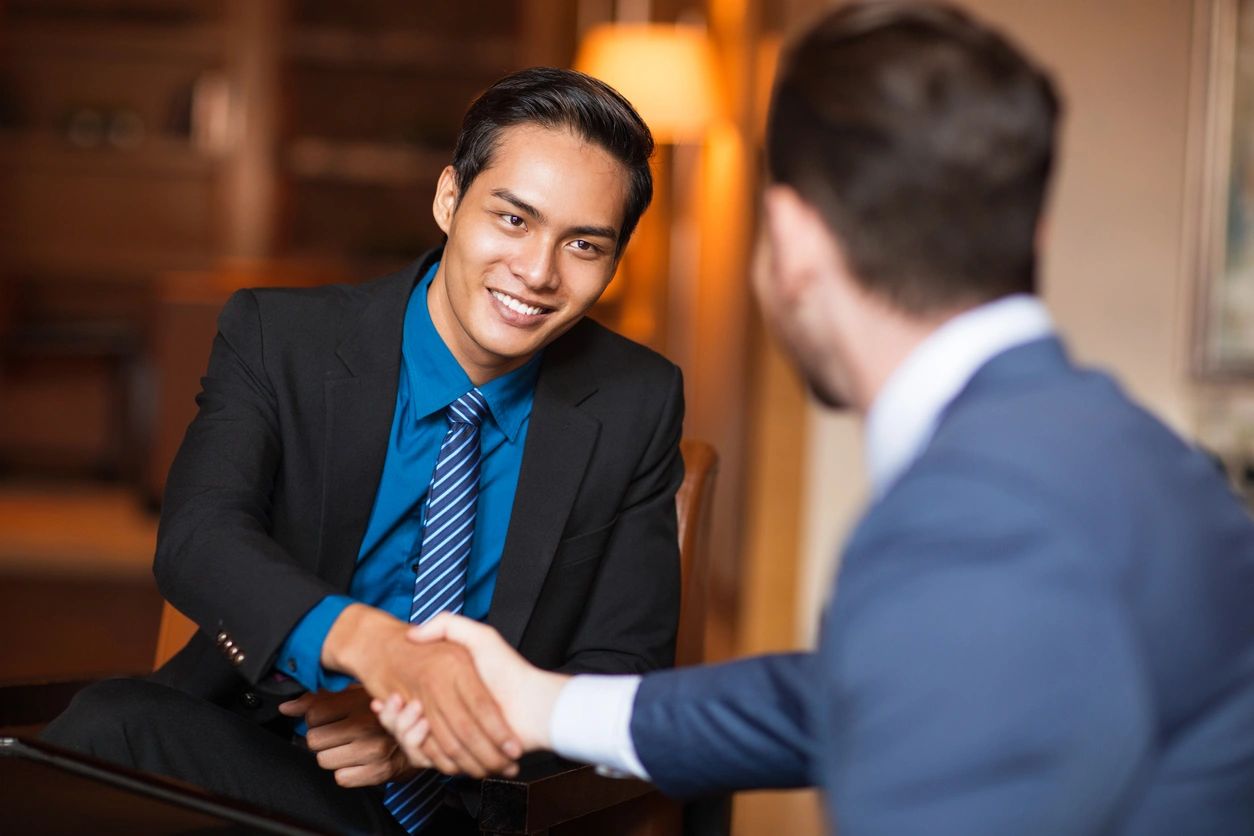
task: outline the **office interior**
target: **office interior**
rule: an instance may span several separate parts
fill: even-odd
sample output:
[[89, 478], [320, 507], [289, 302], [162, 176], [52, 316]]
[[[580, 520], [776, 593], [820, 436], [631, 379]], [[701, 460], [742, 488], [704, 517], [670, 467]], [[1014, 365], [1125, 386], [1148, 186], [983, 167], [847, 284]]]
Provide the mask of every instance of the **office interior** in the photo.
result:
[[[839, 546], [867, 499], [858, 422], [817, 407], [764, 330], [750, 289], [766, 105], [780, 46], [825, 3], [816, 0], [482, 0], [472, 3], [311, 0], [0, 0], [0, 635], [0, 681], [141, 671], [151, 662], [161, 604], [149, 571], [165, 472], [191, 415], [219, 307], [236, 287], [361, 281], [400, 268], [440, 240], [428, 207], [466, 105], [477, 92], [512, 69], [541, 64], [580, 67], [619, 85], [655, 129], [657, 195], [593, 317], [677, 361], [685, 373], [686, 436], [710, 441], [720, 455], [704, 584], [709, 660], [807, 646], [830, 589]], [[1005, 29], [1052, 72], [1066, 101], [1061, 156], [1042, 240], [1041, 292], [1079, 360], [1113, 371], [1133, 394], [1184, 436], [1203, 444], [1227, 465], [1237, 491], [1254, 479], [1254, 400], [1243, 355], [1240, 277], [1223, 258], [1224, 226], [1232, 224], [1239, 89], [1252, 4], [1238, 0], [961, 0], [960, 5]], [[822, 824], [812, 792], [749, 793], [737, 798], [733, 833], [820, 833]]]

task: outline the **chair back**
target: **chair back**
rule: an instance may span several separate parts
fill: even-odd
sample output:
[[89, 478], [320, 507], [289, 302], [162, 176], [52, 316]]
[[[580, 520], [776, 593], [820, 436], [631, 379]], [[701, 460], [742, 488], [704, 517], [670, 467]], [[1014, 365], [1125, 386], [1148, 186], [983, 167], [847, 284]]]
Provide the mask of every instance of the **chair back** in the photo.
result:
[[694, 439], [684, 438], [680, 446], [685, 468], [684, 478], [676, 496], [676, 504], [681, 565], [681, 608], [676, 647], [676, 666], [694, 665], [704, 661], [707, 588], [709, 570], [708, 537], [713, 492], [719, 457], [710, 444]]
[[[717, 467], [717, 455], [712, 446], [704, 442], [686, 438], [681, 441], [681, 453], [685, 468], [684, 478], [676, 496], [676, 505], [681, 566], [681, 611], [677, 638], [676, 665], [688, 665], [702, 662], [704, 654], [706, 584], [708, 557], [708, 531], [711, 502]], [[196, 625], [166, 601], [163, 608], [157, 639], [153, 668], [160, 667], [187, 643], [196, 630]]]

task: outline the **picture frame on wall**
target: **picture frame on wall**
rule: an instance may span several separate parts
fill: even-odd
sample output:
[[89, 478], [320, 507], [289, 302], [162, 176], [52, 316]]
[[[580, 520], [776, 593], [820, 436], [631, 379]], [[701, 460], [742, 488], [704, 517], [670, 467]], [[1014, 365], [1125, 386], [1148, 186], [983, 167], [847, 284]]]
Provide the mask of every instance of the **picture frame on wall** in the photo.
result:
[[1195, 6], [1194, 67], [1190, 106], [1190, 178], [1186, 211], [1186, 244], [1197, 279], [1191, 365], [1196, 376], [1212, 379], [1254, 379], [1254, 0], [1198, 0]]

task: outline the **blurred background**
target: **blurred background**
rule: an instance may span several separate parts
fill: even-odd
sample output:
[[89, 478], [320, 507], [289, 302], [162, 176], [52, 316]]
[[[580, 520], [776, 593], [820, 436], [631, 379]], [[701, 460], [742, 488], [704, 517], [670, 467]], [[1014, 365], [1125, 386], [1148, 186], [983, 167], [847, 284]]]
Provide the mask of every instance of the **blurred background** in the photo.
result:
[[[851, 418], [819, 412], [763, 333], [748, 286], [760, 174], [762, 123], [779, 44], [825, 4], [817, 0], [480, 0], [472, 3], [354, 0], [0, 0], [0, 636], [0, 680], [145, 670], [151, 661], [160, 606], [149, 569], [165, 472], [187, 424], [222, 302], [237, 287], [365, 280], [400, 267], [440, 240], [429, 209], [436, 178], [448, 160], [463, 111], [475, 94], [509, 70], [538, 64], [577, 66], [607, 79], [635, 102], [658, 136], [657, 196], [595, 317], [668, 355], [685, 369], [688, 409], [685, 433], [714, 443], [720, 454], [707, 593], [711, 658], [805, 646], [826, 595], [836, 552], [865, 498], [858, 429]], [[961, 4], [1004, 28], [1054, 73], [1067, 102], [1060, 167], [1046, 239], [1044, 294], [1080, 359], [1115, 371], [1138, 397], [1186, 436], [1208, 443], [1242, 475], [1254, 444], [1254, 417], [1245, 370], [1211, 361], [1206, 335], [1217, 304], [1213, 206], [1221, 205], [1224, 122], [1216, 123], [1216, 44], [1236, 44], [1240, 0], [969, 0]], [[759, 792], [737, 799], [736, 832], [820, 832], [812, 794]]]

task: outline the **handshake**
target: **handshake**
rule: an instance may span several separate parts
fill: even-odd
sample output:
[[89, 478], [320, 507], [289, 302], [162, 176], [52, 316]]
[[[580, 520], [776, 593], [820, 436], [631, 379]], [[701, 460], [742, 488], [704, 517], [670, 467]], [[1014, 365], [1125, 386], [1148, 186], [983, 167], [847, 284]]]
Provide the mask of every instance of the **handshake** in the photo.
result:
[[278, 705], [282, 714], [305, 721], [305, 743], [323, 769], [333, 772], [337, 783], [345, 787], [373, 786], [400, 779], [420, 768], [433, 768], [445, 773], [483, 777], [490, 774], [515, 775], [518, 758], [526, 751], [549, 748], [549, 724], [557, 698], [569, 677], [533, 668], [489, 626], [446, 612], [417, 627], [370, 607], [355, 603], [336, 621], [323, 646], [323, 664], [361, 682], [342, 691], [318, 690]]
[[479, 777], [488, 774], [514, 775], [517, 771], [516, 759], [524, 752], [549, 748], [549, 723], [559, 694], [569, 677], [535, 668], [502, 639], [493, 628], [461, 616], [444, 612], [422, 625], [409, 628], [406, 639], [421, 646], [445, 641], [467, 649], [479, 681], [468, 678], [459, 686], [464, 710], [446, 710], [443, 704], [424, 704], [423, 699], [394, 692], [382, 699], [376, 694], [370, 705], [381, 726], [394, 737], [399, 750], [411, 767], [433, 768], [447, 774], [469, 774]]

